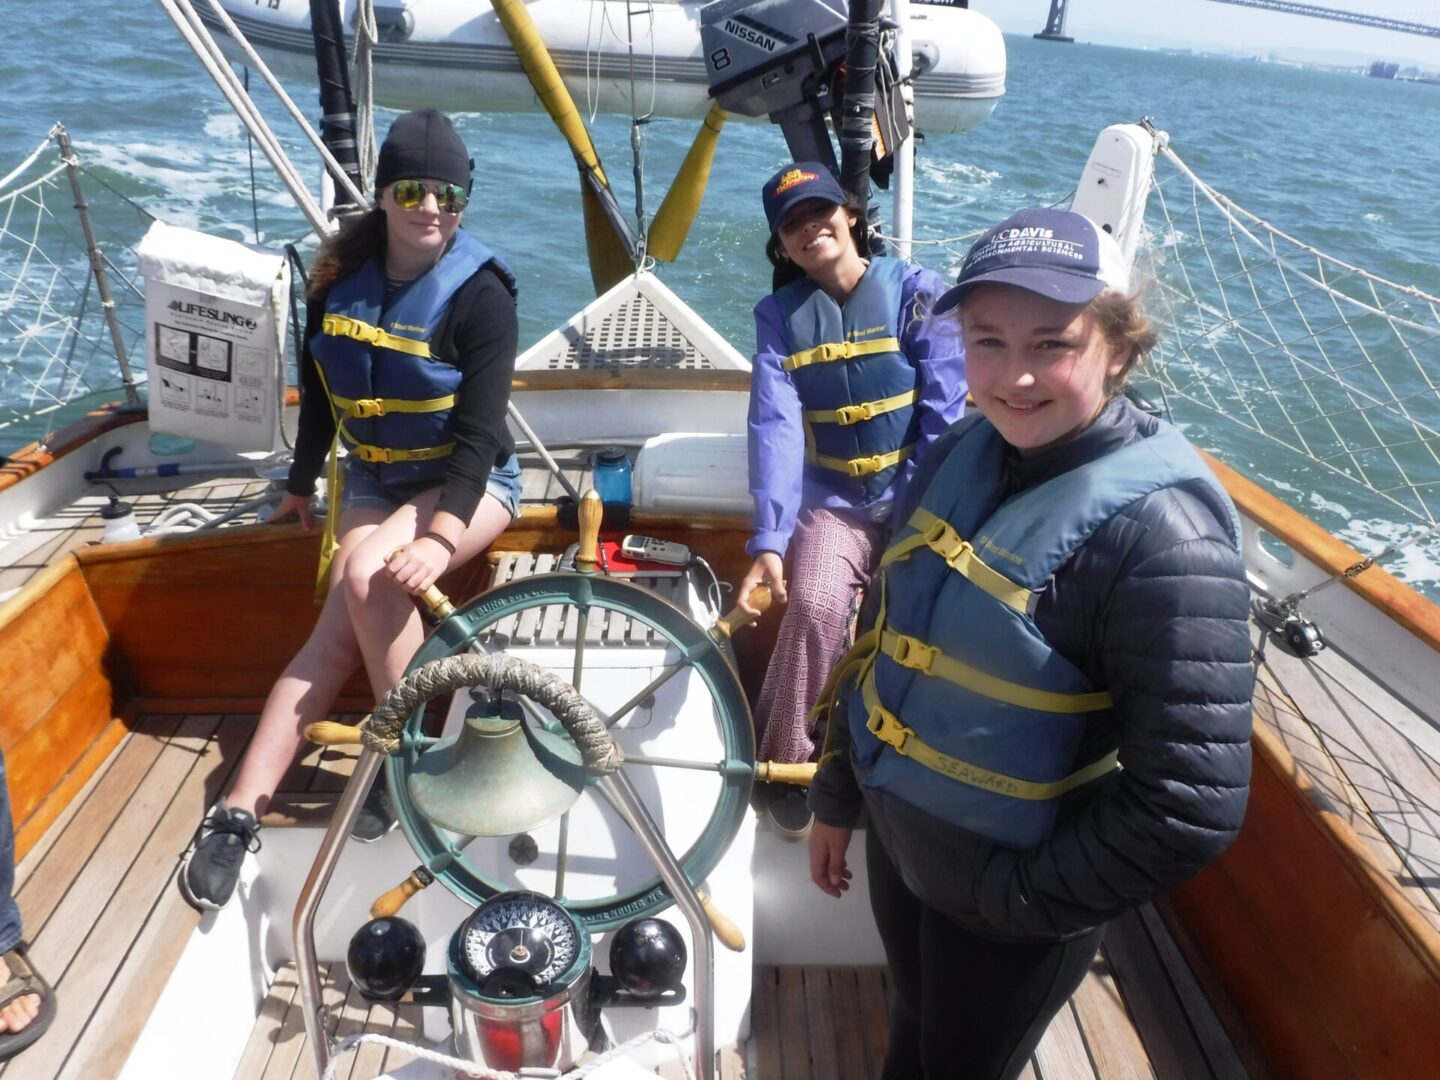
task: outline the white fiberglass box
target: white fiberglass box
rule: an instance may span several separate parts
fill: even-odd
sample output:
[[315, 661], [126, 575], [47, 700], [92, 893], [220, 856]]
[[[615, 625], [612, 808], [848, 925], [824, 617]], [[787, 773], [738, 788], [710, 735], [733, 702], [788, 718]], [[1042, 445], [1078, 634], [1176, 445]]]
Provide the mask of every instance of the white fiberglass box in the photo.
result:
[[738, 434], [669, 433], [647, 439], [637, 456], [632, 479], [635, 505], [648, 509], [683, 512], [735, 512], [749, 515], [753, 505], [749, 490], [746, 435]]

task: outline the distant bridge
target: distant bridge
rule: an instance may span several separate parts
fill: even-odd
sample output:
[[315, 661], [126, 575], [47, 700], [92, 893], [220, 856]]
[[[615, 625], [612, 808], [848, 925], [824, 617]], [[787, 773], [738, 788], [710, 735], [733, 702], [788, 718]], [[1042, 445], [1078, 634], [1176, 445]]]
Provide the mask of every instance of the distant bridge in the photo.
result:
[[[1285, 0], [1211, 0], [1215, 2], [1294, 15], [1319, 18], [1373, 28], [1436, 38], [1440, 38], [1440, 26], [1421, 23]], [[1035, 36], [1042, 39], [1069, 41], [1065, 27], [1070, 0], [1051, 0], [1051, 7], [1045, 30]]]

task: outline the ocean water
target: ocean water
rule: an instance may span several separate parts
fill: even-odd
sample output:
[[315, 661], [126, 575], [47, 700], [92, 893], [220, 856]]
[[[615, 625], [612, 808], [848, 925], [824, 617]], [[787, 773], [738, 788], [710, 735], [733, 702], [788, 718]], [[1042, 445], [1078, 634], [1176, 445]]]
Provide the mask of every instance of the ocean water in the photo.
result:
[[[1019, 208], [1060, 198], [1074, 186], [1096, 134], [1107, 124], [1153, 117], [1192, 168], [1236, 202], [1315, 247], [1385, 278], [1440, 295], [1440, 146], [1433, 137], [1440, 118], [1440, 87], [1226, 60], [1082, 45], [1061, 46], [1010, 36], [1008, 91], [988, 120], [970, 133], [927, 139], [919, 149], [915, 217], [919, 239], [959, 236], [994, 223]], [[157, 4], [137, 3], [115, 11], [78, 5], [14, 4], [7, 24], [12, 44], [0, 57], [0, 175], [36, 146], [54, 121], [63, 121], [96, 179], [169, 221], [248, 241], [309, 244], [306, 225], [256, 152], [253, 170], [245, 133]], [[520, 278], [522, 347], [563, 321], [592, 296], [579, 209], [579, 181], [568, 151], [542, 115], [458, 115], [457, 122], [477, 161], [476, 185], [465, 224], [506, 256]], [[787, 156], [778, 128], [732, 121], [724, 130], [705, 202], [680, 261], [659, 270], [665, 281], [744, 352], [752, 338], [751, 307], [769, 286], [758, 186]], [[1334, 489], [1261, 440], [1238, 463], [1282, 492], [1290, 485], [1303, 509], [1368, 551], [1405, 530], [1372, 506], [1356, 509], [1342, 483]], [[694, 121], [657, 120], [645, 128], [646, 201], [652, 214], [694, 134]], [[597, 117], [591, 131], [624, 207], [634, 203], [628, 118]], [[1390, 567], [1430, 593], [1440, 595], [1440, 544], [1405, 554]], [[266, 92], [256, 97], [305, 176], [318, 176], [315, 158]], [[953, 246], [919, 248], [917, 257], [947, 275], [957, 270], [962, 251]], [[1200, 444], [1223, 450], [1229, 436], [1201, 421], [1189, 431]], [[313, 85], [290, 85], [302, 108], [318, 113]], [[34, 433], [12, 428], [0, 433], [0, 449], [14, 448]]]

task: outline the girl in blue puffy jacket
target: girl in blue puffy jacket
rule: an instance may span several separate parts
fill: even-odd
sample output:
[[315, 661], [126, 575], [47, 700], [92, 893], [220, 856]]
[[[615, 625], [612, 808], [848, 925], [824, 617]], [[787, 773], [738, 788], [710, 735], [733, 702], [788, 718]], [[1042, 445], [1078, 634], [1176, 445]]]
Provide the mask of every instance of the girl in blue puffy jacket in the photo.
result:
[[1014, 216], [979, 239], [936, 310], [958, 312], [975, 411], [936, 443], [896, 515], [863, 633], [830, 688], [833, 742], [812, 788], [811, 874], [820, 890], [839, 898], [849, 885], [846, 850], [862, 805], [870, 817], [865, 857], [871, 902], [896, 988], [885, 1078], [1013, 1077], [1024, 1068], [1050, 1020], [1084, 979], [1109, 919], [1188, 878], [1224, 850], [1239, 829], [1248, 793], [1251, 670], [1247, 590], [1234, 508], [1204, 462], [1172, 426], [1138, 411], [1118, 390], [1155, 337], [1129, 291], [1127, 267], [1114, 240], [1078, 213], [1034, 209]]

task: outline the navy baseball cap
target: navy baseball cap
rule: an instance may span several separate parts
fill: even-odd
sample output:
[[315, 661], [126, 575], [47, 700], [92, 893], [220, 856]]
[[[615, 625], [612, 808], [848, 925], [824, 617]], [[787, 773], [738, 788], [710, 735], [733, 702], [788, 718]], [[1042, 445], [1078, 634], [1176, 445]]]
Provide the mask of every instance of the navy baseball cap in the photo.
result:
[[1050, 208], [1037, 208], [1019, 212], [986, 233], [970, 248], [954, 287], [943, 293], [932, 312], [938, 315], [955, 307], [976, 287], [989, 283], [1012, 285], [1064, 303], [1087, 303], [1107, 289], [1126, 291], [1129, 286], [1129, 272], [1123, 254], [1114, 238], [1080, 213]]
[[762, 190], [764, 208], [771, 233], [775, 233], [787, 212], [798, 203], [812, 199], [819, 199], [838, 205], [844, 205], [847, 200], [845, 193], [826, 166], [815, 162], [796, 162], [784, 167], [768, 180]]

